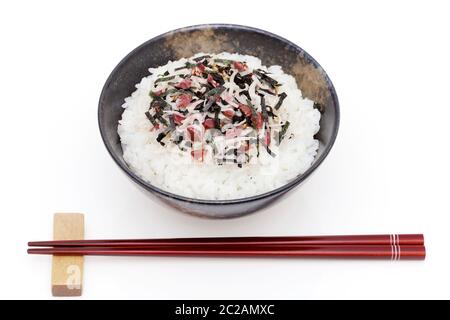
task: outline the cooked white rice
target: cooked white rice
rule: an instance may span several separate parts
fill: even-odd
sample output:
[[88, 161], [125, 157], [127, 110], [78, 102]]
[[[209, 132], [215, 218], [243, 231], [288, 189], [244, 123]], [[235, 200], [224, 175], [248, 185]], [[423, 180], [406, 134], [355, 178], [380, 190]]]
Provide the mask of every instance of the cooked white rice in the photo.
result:
[[[151, 131], [152, 126], [145, 114], [152, 99], [149, 95], [158, 74], [170, 71], [187, 63], [185, 58], [173, 62], [169, 61], [166, 65], [149, 70], [151, 75], [145, 77], [136, 86], [137, 90], [125, 99], [123, 114], [118, 126], [118, 133], [121, 139], [124, 159], [132, 171], [152, 185], [175, 194], [198, 199], [236, 199], [260, 194], [282, 186], [307, 170], [311, 165], [317, 152], [319, 142], [313, 138], [319, 129], [320, 114], [313, 106], [313, 101], [303, 97], [293, 77], [283, 72], [280, 66], [264, 67], [258, 57], [226, 53], [217, 54], [218, 58], [245, 61], [251, 70], [257, 68], [269, 71], [272, 78], [282, 84], [279, 90], [288, 94], [279, 111], [290, 123], [285, 139], [275, 151], [277, 157], [273, 157], [266, 153], [261, 153], [256, 162], [245, 165], [241, 168], [233, 164], [221, 165], [205, 162], [193, 162], [190, 153], [181, 151], [174, 143], [163, 146], [156, 141], [157, 132]], [[200, 53], [195, 56], [201, 56], [206, 54]]]

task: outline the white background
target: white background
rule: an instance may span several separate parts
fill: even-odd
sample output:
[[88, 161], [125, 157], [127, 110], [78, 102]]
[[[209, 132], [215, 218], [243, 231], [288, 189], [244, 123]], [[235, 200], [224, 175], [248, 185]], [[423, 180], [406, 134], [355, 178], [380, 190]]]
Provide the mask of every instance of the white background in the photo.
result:
[[[128, 1], [119, 2], [10, 1], [0, 4], [1, 175], [0, 266], [0, 298], [50, 298], [50, 258], [46, 256], [27, 256], [26, 241], [50, 239], [52, 234], [52, 216], [54, 212], [82, 212], [86, 214], [86, 237], [91, 238], [123, 238], [200, 236], [398, 233], [425, 233], [428, 253], [426, 261], [418, 262], [188, 258], [167, 258], [86, 257], [83, 298], [148, 298], [152, 299], [243, 298], [265, 299], [280, 298], [450, 298], [449, 215], [449, 133], [450, 11], [446, 1], [375, 1], [371, 3], [360, 1], [234, 1], [198, 3], [183, 1]], [[297, 43], [319, 61], [334, 82], [341, 104], [341, 127], [336, 144], [324, 163], [308, 182], [274, 206], [247, 217], [227, 221], [201, 219], [182, 214], [155, 201], [140, 192], [112, 161], [102, 143], [97, 125], [97, 101], [104, 82], [117, 63], [131, 50], [146, 40], [172, 29], [189, 25], [213, 22], [245, 24], [270, 31]]]

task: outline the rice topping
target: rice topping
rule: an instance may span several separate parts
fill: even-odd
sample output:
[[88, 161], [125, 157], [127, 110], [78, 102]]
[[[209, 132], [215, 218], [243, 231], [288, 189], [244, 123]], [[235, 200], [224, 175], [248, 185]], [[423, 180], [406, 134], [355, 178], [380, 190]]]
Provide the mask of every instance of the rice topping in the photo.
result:
[[132, 171], [144, 180], [159, 188], [172, 193], [192, 198], [212, 200], [236, 199], [260, 194], [282, 186], [307, 170], [313, 162], [320, 143], [314, 137], [319, 130], [320, 113], [318, 105], [311, 100], [303, 97], [294, 77], [283, 72], [280, 66], [265, 67], [257, 57], [223, 52], [219, 54], [199, 53], [192, 57], [169, 62], [165, 65], [149, 69], [150, 74], [136, 84], [136, 89], [123, 103], [124, 111], [118, 125], [118, 131], [125, 161]]

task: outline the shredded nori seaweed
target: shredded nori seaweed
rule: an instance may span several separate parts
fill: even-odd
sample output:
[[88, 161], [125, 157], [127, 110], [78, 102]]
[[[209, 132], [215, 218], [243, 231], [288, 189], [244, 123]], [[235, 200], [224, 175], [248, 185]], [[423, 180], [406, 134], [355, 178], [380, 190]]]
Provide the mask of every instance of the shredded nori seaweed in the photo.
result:
[[179, 134], [173, 137], [173, 142], [178, 145], [179, 144], [182, 142], [184, 138], [183, 139], [183, 135]]
[[220, 130], [221, 129], [220, 126], [220, 121], [219, 116], [220, 112], [220, 108], [216, 108], [214, 111], [214, 118], [215, 124], [215, 128]]
[[241, 115], [239, 116], [235, 114], [236, 115], [233, 115], [232, 119], [232, 123], [239, 123], [246, 119], [245, 113], [244, 115], [241, 111]]
[[159, 78], [156, 80], [155, 80], [154, 84], [161, 82], [164, 82], [172, 80], [176, 77], [174, 76], [166, 76], [168, 77], [163, 77]]
[[250, 95], [248, 91], [242, 91], [241, 94], [246, 97], [246, 100], [251, 100], [251, 99]]
[[193, 64], [189, 62], [187, 62], [186, 61], [185, 66], [180, 67], [173, 69], [176, 71], [182, 70], [185, 69], [189, 69], [197, 65], [195, 64]]
[[216, 96], [216, 97], [222, 93], [226, 88], [222, 86], [218, 86], [220, 87], [217, 87], [205, 93], [205, 97], [207, 97]]
[[260, 153], [259, 147], [260, 143], [259, 139], [259, 135], [257, 135], [256, 143], [257, 153], [257, 157], [259, 157]]
[[211, 58], [211, 56], [209, 55], [202, 55], [204, 56], [200, 56], [192, 59], [195, 60], [193, 61], [199, 62], [203, 60], [204, 59]]
[[262, 143], [264, 146], [268, 154], [272, 156], [272, 157], [276, 157], [276, 154], [268, 147], [270, 146], [268, 146], [264, 143]]
[[234, 79], [234, 82], [238, 85], [240, 89], [244, 89], [246, 84], [249, 85], [250, 85], [252, 81], [252, 78], [251, 74], [245, 75], [247, 76], [241, 76], [238, 72], [238, 75], [237, 73]]
[[266, 106], [266, 109], [269, 117], [270, 116], [273, 119], [278, 116], [274, 114], [273, 109], [271, 106]]
[[208, 112], [211, 107], [215, 102], [216, 101], [214, 97], [209, 97], [206, 104], [205, 105], [202, 110], [204, 112]]
[[165, 143], [161, 141], [166, 137], [166, 136], [168, 132], [166, 131], [159, 133], [156, 139], [158, 143], [159, 143], [163, 146], [165, 146]]
[[225, 82], [225, 81], [221, 75], [219, 73], [215, 72], [211, 72], [210, 75], [211, 73], [212, 78], [222, 86]]
[[151, 115], [149, 111], [145, 112], [145, 114], [154, 127], [158, 126], [157, 125], [157, 123], [154, 117]]
[[247, 99], [247, 104], [250, 108], [252, 113], [251, 121], [252, 123], [251, 125], [257, 130], [258, 130], [256, 120], [258, 116], [254, 107], [250, 100], [251, 99]]
[[261, 96], [261, 108], [264, 121], [266, 123], [266, 127], [269, 123], [268, 114], [266, 107], [265, 99], [264, 96], [261, 95], [260, 98]]
[[169, 126], [169, 125], [165, 119], [163, 118], [161, 113], [156, 113], [155, 115], [158, 120], [165, 126]]
[[167, 102], [160, 96], [156, 96], [158, 97], [155, 97], [153, 101], [152, 100], [151, 105], [156, 106], [158, 106], [164, 109], [168, 106]]
[[254, 70], [253, 72], [260, 77], [265, 81], [271, 85], [271, 86], [275, 88], [275, 87], [280, 86], [280, 83], [279, 83], [275, 80], [272, 78], [268, 76], [266, 72], [260, 69], [256, 69], [258, 70]]
[[258, 88], [259, 91], [262, 91], [268, 94], [272, 95], [276, 95], [275, 93], [267, 89], [262, 88]]
[[173, 115], [169, 115], [169, 123], [170, 123], [169, 127], [173, 130], [174, 130], [176, 126], [175, 124]]
[[163, 92], [158, 95], [156, 92], [152, 91], [149, 92], [149, 96], [153, 98], [153, 99], [162, 98], [170, 94], [176, 93], [177, 92], [181, 90], [175, 89], [169, 89]]
[[278, 95], [279, 99], [276, 105], [274, 106], [275, 110], [277, 110], [281, 107], [284, 100], [287, 96], [288, 95], [284, 92]]
[[163, 118], [162, 114], [163, 116], [162, 108], [158, 106], [157, 106], [153, 109], [155, 109], [155, 113], [154, 117], [160, 121], [163, 125], [167, 127], [168, 125], [167, 120]]
[[281, 143], [284, 138], [287, 131], [289, 127], [290, 123], [289, 121], [286, 121], [284, 125], [283, 125], [281, 130], [279, 134], [279, 144]]

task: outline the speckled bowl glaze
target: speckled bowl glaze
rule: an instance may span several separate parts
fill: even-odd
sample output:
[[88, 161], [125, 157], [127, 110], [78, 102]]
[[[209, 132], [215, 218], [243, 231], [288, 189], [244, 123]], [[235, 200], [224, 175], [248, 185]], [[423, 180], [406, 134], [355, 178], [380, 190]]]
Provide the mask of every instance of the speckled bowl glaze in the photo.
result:
[[[337, 135], [339, 123], [339, 106], [335, 89], [322, 67], [304, 50], [287, 40], [265, 31], [245, 26], [222, 24], [209, 24], [182, 28], [161, 35], [146, 42], [135, 49], [124, 58], [111, 73], [102, 90], [99, 102], [98, 117], [101, 136], [108, 151], [116, 163], [129, 177], [149, 194], [153, 195], [184, 212], [200, 216], [214, 218], [228, 218], [246, 215], [266, 206], [306, 180], [325, 158], [332, 147]], [[124, 98], [130, 95], [135, 89], [135, 84], [149, 74], [148, 68], [166, 64], [170, 60], [175, 60], [185, 57], [189, 57], [199, 52], [219, 53], [223, 51], [258, 56], [264, 65], [281, 65], [284, 71], [295, 77], [303, 95], [321, 104], [322, 114], [319, 133], [315, 136], [320, 142], [318, 153], [311, 167], [305, 172], [284, 186], [266, 193], [250, 197], [232, 200], [202, 200], [184, 197], [162, 190], [146, 182], [130, 170], [125, 162], [117, 130], [118, 122], [122, 115]]]

